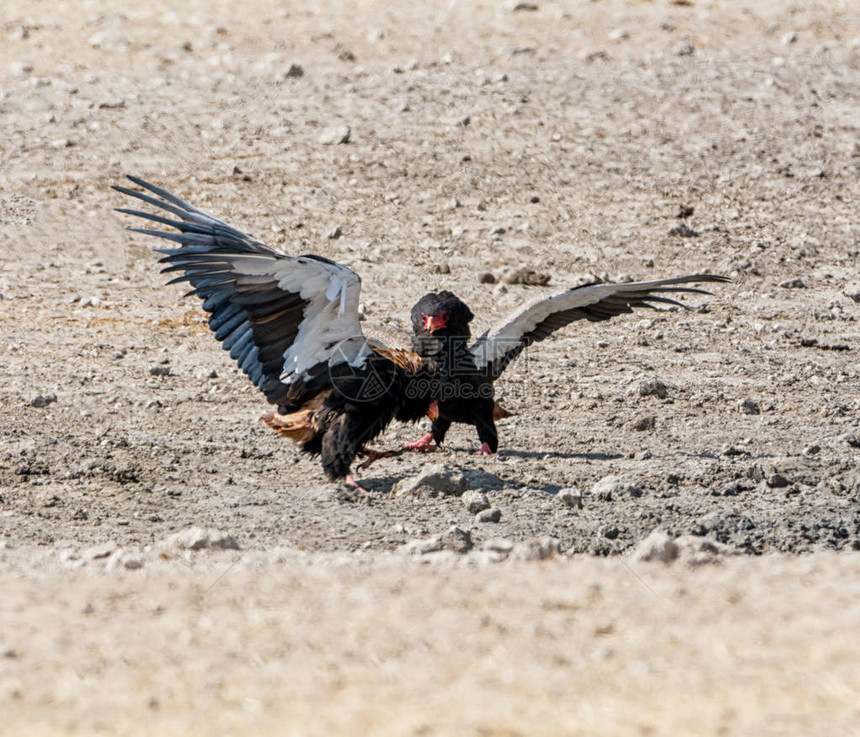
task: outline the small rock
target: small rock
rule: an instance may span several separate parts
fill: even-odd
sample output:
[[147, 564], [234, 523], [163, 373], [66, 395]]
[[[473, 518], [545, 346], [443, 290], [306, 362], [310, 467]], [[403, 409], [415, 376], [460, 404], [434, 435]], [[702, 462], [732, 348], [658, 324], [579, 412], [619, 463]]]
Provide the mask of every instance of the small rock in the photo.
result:
[[240, 550], [239, 545], [235, 537], [227, 533], [215, 529], [193, 526], [163, 539], [159, 545], [162, 549], [189, 550], [195, 551], [204, 549], [211, 550]]
[[551, 277], [549, 274], [539, 273], [527, 268], [521, 268], [511, 272], [505, 277], [505, 281], [509, 284], [520, 284], [532, 286], [544, 286], [550, 283]]
[[515, 546], [513, 542], [502, 538], [491, 538], [482, 544], [481, 549], [489, 552], [500, 553], [507, 555], [513, 550]]
[[335, 240], [340, 238], [343, 234], [343, 230], [340, 226], [336, 226], [335, 228], [330, 231], [327, 235], [327, 239], [331, 240]]
[[121, 98], [114, 99], [103, 101], [98, 105], [99, 109], [120, 109], [125, 108], [126, 104], [125, 100]]
[[512, 12], [524, 12], [522, 11], [534, 12], [538, 10], [539, 6], [537, 3], [530, 0], [510, 0], [507, 4], [507, 8]]
[[845, 287], [844, 292], [845, 295], [854, 301], [860, 303], [860, 283], [851, 283]]
[[582, 492], [577, 489], [571, 489], [563, 489], [558, 492], [557, 497], [561, 502], [570, 507], [574, 507], [578, 509], [583, 509], [583, 501]]
[[299, 78], [304, 76], [304, 72], [303, 68], [300, 64], [296, 63], [292, 63], [289, 68], [285, 74], [285, 78]]
[[849, 433], [842, 436], [841, 435], [841, 439], [845, 442], [851, 447], [860, 448], [860, 435]]
[[126, 569], [131, 570], [137, 570], [142, 568], [144, 564], [142, 560], [138, 557], [131, 555], [125, 555], [122, 559], [122, 564]]
[[738, 406], [741, 413], [749, 415], [757, 415], [761, 412], [759, 404], [751, 398], [745, 398], [738, 403]]
[[659, 530], [654, 530], [644, 539], [637, 544], [630, 555], [631, 560], [638, 563], [653, 562], [669, 563], [677, 559], [681, 549], [666, 532]]
[[675, 213], [675, 217], [681, 219], [685, 219], [691, 217], [694, 213], [694, 207], [687, 205], [679, 205]]
[[478, 277], [478, 282], [484, 284], [495, 284], [497, 280], [495, 276], [490, 272], [482, 272]]
[[605, 501], [610, 501], [614, 498], [620, 498], [625, 496], [629, 496], [635, 498], [641, 497], [643, 493], [641, 489], [625, 477], [614, 475], [608, 475], [597, 482], [592, 488], [592, 493], [598, 500]]
[[669, 235], [679, 237], [690, 238], [699, 237], [699, 233], [690, 227], [686, 223], [682, 223], [676, 226], [675, 226], [669, 230]]
[[683, 41], [676, 47], [676, 54], [679, 56], [684, 56], [693, 55], [695, 52], [695, 48], [693, 44], [689, 41]]
[[629, 33], [625, 30], [620, 28], [616, 28], [609, 32], [608, 37], [612, 40], [617, 40], [615, 41], [623, 40], [629, 38]]
[[795, 43], [798, 39], [798, 33], [795, 31], [789, 31], [782, 36], [780, 40], [783, 45], [789, 45]]
[[804, 455], [815, 456], [819, 454], [821, 450], [821, 446], [817, 444], [811, 444], [804, 447], [803, 452]]
[[113, 541], [110, 541], [105, 543], [93, 546], [86, 549], [80, 554], [82, 559], [87, 560], [95, 560], [106, 559], [115, 553], [118, 549], [117, 543]]
[[441, 551], [443, 547], [440, 534], [428, 538], [410, 541], [399, 547], [398, 552], [408, 555], [424, 555]]
[[774, 488], [784, 488], [790, 486], [791, 482], [783, 475], [777, 472], [775, 472], [767, 478], [766, 482], [769, 487]]
[[91, 296], [80, 300], [79, 305], [82, 307], [96, 307], [100, 304], [101, 300], [98, 296]]
[[665, 384], [658, 379], [648, 379], [640, 383], [638, 389], [640, 396], [656, 396], [661, 399], [668, 397], [668, 390]]
[[778, 283], [781, 288], [805, 288], [806, 285], [802, 278], [798, 277]]
[[442, 549], [447, 549], [460, 554], [468, 552], [473, 546], [470, 534], [458, 527], [454, 526], [439, 537]]
[[620, 532], [617, 526], [612, 524], [604, 524], [599, 527], [598, 532], [599, 536], [610, 540], [614, 540], [619, 536]]
[[476, 514], [490, 507], [490, 503], [486, 494], [478, 490], [471, 490], [464, 493], [462, 497], [462, 501], [467, 510], [472, 514]]
[[318, 143], [323, 145], [344, 144], [349, 142], [351, 134], [351, 130], [349, 126], [343, 125], [338, 126], [332, 126], [325, 129], [321, 132], [318, 138]]
[[44, 408], [57, 401], [57, 395], [52, 393], [53, 394], [41, 395], [41, 394], [34, 397], [30, 402], [30, 406], [37, 408]]
[[416, 476], [402, 480], [395, 485], [394, 490], [395, 496], [423, 495], [432, 497], [453, 495], [458, 496], [468, 489], [468, 482], [464, 474], [459, 471], [453, 471], [442, 464], [432, 464], [427, 466]]
[[764, 481], [765, 475], [764, 470], [760, 464], [753, 464], [747, 468], [746, 473], [746, 477], [756, 482]]
[[166, 376], [171, 374], [171, 367], [163, 365], [158, 365], [150, 367], [149, 372], [151, 375], [158, 376]]
[[722, 496], [728, 497], [737, 496], [741, 494], [744, 490], [742, 486], [737, 482], [731, 482], [725, 486], [722, 491]]
[[630, 429], [637, 431], [651, 431], [655, 429], [656, 425], [656, 417], [653, 415], [645, 415], [643, 416], [639, 416], [633, 419], [630, 424]]
[[498, 523], [502, 517], [502, 513], [500, 509], [496, 508], [490, 508], [479, 512], [476, 516], [475, 521], [479, 523]]
[[533, 540], [515, 545], [510, 555], [511, 559], [530, 561], [540, 561], [549, 559], [560, 554], [560, 545], [558, 539], [551, 537], [544, 537], [544, 538]]

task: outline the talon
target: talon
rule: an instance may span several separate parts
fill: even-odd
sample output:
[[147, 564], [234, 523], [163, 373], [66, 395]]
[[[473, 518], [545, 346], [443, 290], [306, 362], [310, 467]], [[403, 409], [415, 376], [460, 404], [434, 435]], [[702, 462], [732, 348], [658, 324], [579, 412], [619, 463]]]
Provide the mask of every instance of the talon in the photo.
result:
[[402, 449], [387, 451], [379, 451], [363, 448], [357, 452], [362, 457], [366, 457], [368, 458], [356, 467], [361, 470], [362, 470], [367, 468], [376, 461], [383, 458], [399, 456], [403, 453]]
[[432, 433], [428, 433], [417, 441], [410, 443], [406, 443], [401, 446], [401, 450], [405, 450], [419, 452], [423, 452], [434, 451], [438, 449], [438, 445], [435, 442]]
[[493, 452], [487, 442], [483, 442], [479, 451], [476, 452], [475, 455], [493, 455]]
[[369, 493], [366, 489], [359, 485], [351, 474], [347, 474], [344, 478], [345, 484], [363, 493]]

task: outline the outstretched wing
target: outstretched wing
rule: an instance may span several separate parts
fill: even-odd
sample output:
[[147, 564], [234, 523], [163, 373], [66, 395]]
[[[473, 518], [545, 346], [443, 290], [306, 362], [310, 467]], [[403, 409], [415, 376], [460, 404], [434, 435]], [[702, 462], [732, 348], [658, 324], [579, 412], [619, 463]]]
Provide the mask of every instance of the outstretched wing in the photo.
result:
[[140, 228], [129, 229], [178, 243], [180, 247], [160, 249], [165, 272], [180, 272], [170, 283], [188, 281], [209, 315], [209, 326], [224, 348], [271, 403], [293, 407], [308, 396], [325, 387], [330, 367], [345, 363], [358, 368], [370, 353], [360, 326], [358, 312], [360, 277], [349, 268], [313, 254], [290, 258], [140, 178], [129, 176], [130, 180], [158, 197], [116, 185], [114, 189], [163, 210], [176, 218], [120, 207], [118, 211], [174, 228], [177, 232]]
[[603, 321], [623, 313], [631, 313], [635, 307], [655, 308], [657, 304], [685, 306], [664, 294], [669, 293], [688, 293], [711, 294], [705, 290], [676, 285], [699, 282], [726, 282], [728, 278], [709, 274], [698, 274], [644, 282], [587, 284], [560, 292], [523, 308], [495, 330], [484, 334], [470, 349], [479, 368], [488, 371], [493, 378], [497, 378], [511, 362], [528, 346], [547, 337], [557, 330], [577, 320]]

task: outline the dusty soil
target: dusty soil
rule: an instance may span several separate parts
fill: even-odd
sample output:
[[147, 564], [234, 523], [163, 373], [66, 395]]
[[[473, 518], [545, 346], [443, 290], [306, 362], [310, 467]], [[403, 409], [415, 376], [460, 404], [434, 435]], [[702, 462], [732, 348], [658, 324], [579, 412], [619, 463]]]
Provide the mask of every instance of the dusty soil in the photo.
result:
[[[857, 359], [860, 288], [860, 18], [847, 3], [710, 2], [488, 3], [329, 3], [314, 11], [273, 2], [200, 4], [173, 11], [167, 2], [11, 2], [0, 14], [0, 347], [0, 433], [0, 711], [15, 733], [528, 734], [846, 733], [860, 724], [860, 668], [856, 653], [860, 534], [860, 372]], [[473, 431], [458, 427], [444, 453], [382, 460], [365, 475], [366, 497], [345, 493], [258, 421], [265, 402], [212, 339], [196, 301], [165, 285], [147, 239], [125, 232], [124, 198], [109, 189], [127, 173], [143, 176], [289, 253], [315, 252], [348, 264], [363, 276], [367, 332], [406, 345], [409, 308], [426, 290], [449, 287], [472, 306], [478, 334], [524, 301], [592, 276], [641, 279], [706, 271], [733, 277], [682, 311], [638, 313], [601, 325], [576, 325], [529, 351], [498, 387], [514, 417], [502, 423], [500, 455], [476, 459]], [[498, 479], [478, 483], [502, 519], [479, 523], [458, 497], [397, 496], [395, 484], [440, 461], [453, 471], [482, 469]], [[715, 565], [646, 563], [630, 550], [656, 529], [713, 542]], [[232, 535], [240, 550], [192, 552], [164, 541], [195, 524]], [[552, 276], [546, 288], [503, 282], [522, 267]], [[424, 428], [392, 426], [380, 447], [416, 438]], [[466, 543], [427, 543], [454, 525], [468, 535]], [[623, 478], [610, 495], [592, 487], [609, 474]], [[656, 379], [667, 387], [664, 398], [647, 391]]]

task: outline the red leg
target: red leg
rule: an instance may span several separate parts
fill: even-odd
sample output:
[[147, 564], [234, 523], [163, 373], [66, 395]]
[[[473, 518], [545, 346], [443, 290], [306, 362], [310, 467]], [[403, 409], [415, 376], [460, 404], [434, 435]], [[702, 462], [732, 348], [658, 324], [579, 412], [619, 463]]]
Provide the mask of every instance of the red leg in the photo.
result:
[[417, 441], [412, 443], [407, 443], [402, 446], [402, 450], [406, 450], [420, 452], [433, 451], [438, 449], [438, 445], [436, 445], [432, 433], [428, 433]]
[[368, 493], [366, 489], [359, 485], [351, 474], [347, 474], [344, 478], [344, 482], [349, 486], [354, 488], [363, 493]]
[[491, 450], [489, 445], [487, 442], [483, 442], [479, 451], [476, 452], [476, 455], [492, 455], [493, 451]]
[[356, 467], [363, 470], [367, 468], [376, 461], [383, 458], [399, 456], [403, 453], [402, 449], [387, 451], [379, 451], [363, 448], [357, 454], [368, 458]]

